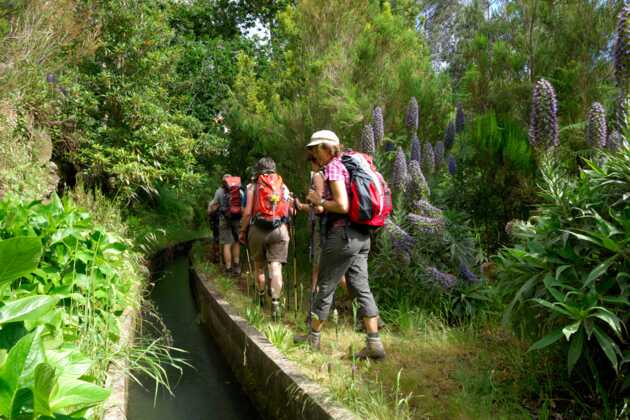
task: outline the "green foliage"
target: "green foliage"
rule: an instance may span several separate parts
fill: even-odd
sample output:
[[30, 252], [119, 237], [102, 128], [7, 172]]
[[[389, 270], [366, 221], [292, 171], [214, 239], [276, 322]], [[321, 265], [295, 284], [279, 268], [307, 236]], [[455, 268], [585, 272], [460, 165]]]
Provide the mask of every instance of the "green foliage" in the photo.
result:
[[628, 255], [630, 232], [630, 208], [628, 204], [627, 185], [630, 174], [630, 159], [626, 148], [614, 155], [604, 155], [604, 163], [600, 166], [590, 161], [578, 180], [573, 180], [560, 170], [549, 164], [544, 167], [543, 203], [529, 223], [519, 225], [515, 232], [520, 241], [516, 247], [503, 249], [497, 260], [502, 291], [511, 302], [505, 314], [505, 320], [517, 326], [526, 334], [540, 339], [530, 347], [535, 350], [553, 345], [566, 356], [567, 372], [577, 390], [574, 395], [597, 396], [597, 404], [610, 414], [623, 405], [622, 396], [629, 386], [626, 379], [630, 373], [627, 348], [630, 301], [630, 262]]
[[0, 204], [0, 302], [0, 414], [6, 418], [56, 416], [83, 417], [87, 409], [105, 400], [110, 392], [101, 386], [106, 368], [116, 356], [116, 344], [118, 340], [118, 317], [136, 296], [133, 285], [137, 278], [129, 276], [127, 244], [119, 237], [95, 225], [88, 215], [69, 201], [63, 202], [54, 195], [49, 203], [35, 202], [27, 204], [6, 197]]
[[534, 185], [536, 173], [536, 161], [525, 132], [514, 122], [497, 118], [493, 112], [478, 117], [469, 123], [453, 150], [458, 162], [458, 170], [455, 175], [442, 179], [441, 188], [436, 189], [436, 202], [446, 204], [447, 207], [459, 209], [469, 215], [473, 224], [478, 227], [482, 235], [482, 244], [486, 250], [493, 251], [508, 238], [504, 228], [509, 220], [526, 218], [534, 198]]
[[[237, 74], [232, 94], [228, 101], [229, 113], [226, 117], [233, 141], [230, 153], [231, 161], [250, 165], [261, 155], [271, 155], [279, 165], [279, 171], [288, 177], [288, 185], [299, 192], [307, 182], [300, 162], [306, 140], [316, 129], [329, 128], [335, 130], [345, 146], [358, 148], [362, 129], [368, 122], [375, 105], [382, 106], [386, 138], [405, 134], [404, 114], [409, 96], [413, 94], [418, 100], [421, 116], [420, 133], [424, 136], [438, 136], [447, 117], [450, 88], [446, 79], [438, 76], [431, 67], [427, 48], [420, 36], [404, 18], [394, 13], [387, 2], [381, 5], [363, 0], [348, 0], [342, 5], [332, 2], [305, 1], [289, 7], [278, 16], [279, 24], [272, 38], [273, 54], [268, 61], [263, 57], [256, 66], [255, 55], [239, 56], [237, 60]], [[312, 31], [313, 22], [317, 22], [318, 30]]]

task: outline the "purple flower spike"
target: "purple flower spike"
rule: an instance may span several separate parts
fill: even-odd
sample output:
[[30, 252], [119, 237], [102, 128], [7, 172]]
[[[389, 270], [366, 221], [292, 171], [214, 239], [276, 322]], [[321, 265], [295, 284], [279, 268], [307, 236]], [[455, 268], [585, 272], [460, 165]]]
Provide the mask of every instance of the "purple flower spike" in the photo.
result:
[[532, 146], [546, 148], [559, 145], [557, 111], [557, 103], [555, 91], [553, 87], [546, 79], [540, 79], [534, 87], [532, 97], [532, 106], [529, 131], [529, 141]]
[[409, 195], [408, 194], [408, 198], [412, 200], [418, 200], [425, 198], [429, 196], [429, 188], [425, 178], [422, 172], [420, 165], [417, 161], [413, 160], [409, 162], [408, 171], [408, 178], [406, 191]]
[[378, 106], [374, 108], [372, 116], [373, 121], [374, 135], [375, 144], [378, 145], [383, 141], [384, 137], [384, 125], [383, 112], [381, 107]]
[[425, 269], [429, 278], [435, 285], [440, 287], [444, 289], [450, 289], [454, 287], [457, 283], [456, 277], [450, 274], [442, 272], [434, 267], [429, 267]]
[[444, 143], [441, 141], [437, 141], [435, 147], [434, 151], [435, 153], [435, 165], [436, 169], [440, 167], [443, 162], [444, 159], [445, 147]]
[[477, 283], [479, 282], [479, 278], [469, 269], [467, 265], [462, 262], [459, 267], [460, 272], [460, 276], [466, 281], [470, 283]]
[[415, 97], [412, 97], [408, 105], [405, 121], [407, 129], [414, 131], [417, 131], [419, 126], [419, 108], [418, 103]]
[[630, 74], [630, 6], [626, 5], [621, 10], [618, 17], [617, 33], [616, 34], [614, 50], [614, 59], [615, 75], [618, 87], [623, 91], [627, 91]]
[[451, 121], [447, 126], [445, 133], [444, 140], [444, 142], [446, 149], [450, 150], [454, 144], [456, 132], [455, 124]]
[[418, 162], [422, 161], [421, 160], [421, 147], [420, 142], [416, 134], [414, 133], [412, 137], [411, 148], [410, 160]]
[[449, 155], [448, 160], [448, 170], [450, 174], [454, 176], [457, 172], [457, 166], [456, 159], [451, 155]]
[[428, 217], [410, 213], [407, 215], [407, 219], [413, 230], [416, 234], [423, 235], [434, 235], [441, 234], [444, 229], [444, 219], [435, 217]]
[[429, 175], [433, 173], [435, 168], [435, 157], [433, 148], [430, 142], [427, 141], [424, 146], [422, 157], [422, 170], [424, 174]]
[[465, 124], [465, 115], [461, 103], [458, 103], [456, 107], [455, 131], [458, 135], [460, 133], [464, 130]]
[[367, 124], [362, 130], [361, 137], [361, 143], [360, 147], [362, 152], [373, 156], [375, 153], [375, 144], [373, 134], [373, 129], [371, 124]]
[[607, 131], [605, 110], [599, 102], [594, 102], [589, 111], [587, 117], [587, 127], [586, 134], [587, 142], [593, 147], [605, 148], [607, 139]]
[[403, 191], [405, 187], [407, 180], [408, 175], [407, 172], [407, 165], [405, 155], [403, 149], [399, 146], [396, 156], [393, 167], [392, 186], [398, 191]]

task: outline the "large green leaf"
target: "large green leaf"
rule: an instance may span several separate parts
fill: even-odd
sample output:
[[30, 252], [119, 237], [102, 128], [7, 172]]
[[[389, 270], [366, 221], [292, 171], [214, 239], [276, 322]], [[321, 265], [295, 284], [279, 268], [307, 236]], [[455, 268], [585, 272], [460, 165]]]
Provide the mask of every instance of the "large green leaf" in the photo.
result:
[[567, 359], [568, 374], [570, 375], [575, 365], [579, 359], [582, 353], [584, 338], [584, 332], [581, 328], [573, 337], [570, 343]]
[[65, 378], [61, 377], [59, 380], [58, 385], [53, 392], [50, 403], [50, 406], [53, 411], [65, 414], [95, 405], [109, 398], [110, 390], [104, 388], [94, 384], [82, 380]]
[[528, 349], [528, 351], [537, 350], [544, 348], [554, 343], [560, 339], [563, 335], [563, 328], [558, 328], [552, 332], [536, 342]]
[[615, 343], [608, 335], [597, 326], [594, 326], [593, 331], [596, 338], [600, 346], [616, 371], [618, 370], [618, 363], [617, 354], [620, 353], [618, 346]]
[[10, 282], [30, 273], [37, 267], [42, 253], [41, 240], [37, 237], [17, 237], [0, 241], [0, 286], [8, 282]]
[[21, 388], [27, 388], [32, 386], [34, 382], [34, 373], [35, 369], [44, 359], [44, 355], [39, 330], [21, 338], [10, 351], [4, 364], [0, 370], [0, 414], [7, 416], [11, 414], [10, 410], [12, 402]]
[[49, 402], [51, 393], [56, 381], [55, 371], [48, 363], [40, 363], [35, 370], [33, 391], [34, 403], [34, 410], [36, 415], [52, 415]]
[[0, 325], [12, 322], [27, 321], [31, 321], [36, 320], [54, 308], [59, 300], [58, 296], [37, 295], [39, 296], [31, 296], [8, 302], [4, 306], [0, 307]]

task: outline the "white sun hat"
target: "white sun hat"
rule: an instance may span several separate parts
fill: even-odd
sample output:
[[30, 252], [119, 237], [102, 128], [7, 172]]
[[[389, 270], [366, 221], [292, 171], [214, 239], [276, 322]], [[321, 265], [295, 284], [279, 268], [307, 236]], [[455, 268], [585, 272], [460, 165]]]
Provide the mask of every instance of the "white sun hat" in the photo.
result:
[[310, 142], [306, 145], [306, 149], [323, 143], [327, 143], [333, 145], [340, 145], [339, 139], [336, 134], [332, 131], [328, 130], [321, 130], [314, 133], [311, 137]]

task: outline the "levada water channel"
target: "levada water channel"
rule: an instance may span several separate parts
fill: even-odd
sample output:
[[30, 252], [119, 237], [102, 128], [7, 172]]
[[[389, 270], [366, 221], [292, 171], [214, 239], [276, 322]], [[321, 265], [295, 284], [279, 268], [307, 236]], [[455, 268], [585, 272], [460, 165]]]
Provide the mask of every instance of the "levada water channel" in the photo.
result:
[[163, 390], [159, 390], [155, 402], [152, 383], [148, 380], [143, 380], [146, 389], [132, 382], [130, 387], [128, 413], [128, 420], [174, 420], [179, 419], [186, 420], [219, 419], [223, 420], [238, 419], [260, 419], [258, 415], [229, 368], [220, 351], [198, 319], [197, 309], [190, 290], [187, 258], [181, 257], [166, 265], [158, 278], [151, 297], [156, 308], [173, 337], [173, 346], [188, 352], [185, 356], [192, 367], [184, 367], [183, 375], [171, 369], [169, 376], [174, 386], [174, 396]]

